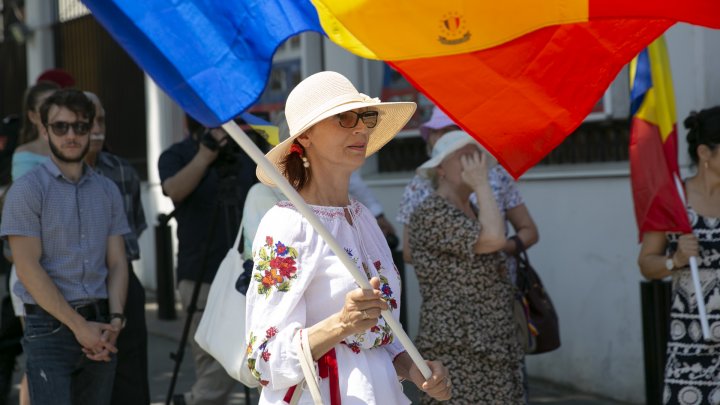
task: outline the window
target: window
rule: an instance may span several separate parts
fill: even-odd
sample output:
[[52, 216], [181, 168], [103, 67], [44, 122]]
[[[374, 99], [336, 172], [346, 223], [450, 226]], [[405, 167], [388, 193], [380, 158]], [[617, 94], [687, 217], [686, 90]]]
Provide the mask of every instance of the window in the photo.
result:
[[251, 113], [259, 114], [266, 117], [269, 117], [269, 121], [274, 122], [278, 114], [284, 110], [285, 102], [291, 90], [300, 82], [301, 74], [301, 59], [289, 59], [291, 60], [278, 61], [273, 63], [268, 83], [263, 93], [256, 104], [250, 110]]
[[385, 102], [403, 102], [411, 101], [417, 103], [418, 107], [415, 113], [404, 129], [416, 129], [431, 116], [433, 105], [425, 96], [414, 88], [401, 74], [390, 67], [389, 65], [385, 64], [383, 74], [383, 82], [381, 94], [381, 100]]

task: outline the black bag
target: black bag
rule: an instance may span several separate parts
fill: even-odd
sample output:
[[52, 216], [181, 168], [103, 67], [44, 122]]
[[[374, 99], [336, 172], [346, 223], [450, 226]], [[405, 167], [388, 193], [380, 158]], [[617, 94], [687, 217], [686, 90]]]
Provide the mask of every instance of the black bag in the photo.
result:
[[539, 277], [530, 264], [524, 244], [518, 236], [513, 236], [517, 249], [516, 257], [517, 261], [517, 282], [520, 298], [526, 307], [527, 322], [530, 336], [528, 347], [526, 351], [529, 354], [539, 354], [555, 350], [561, 345], [558, 318], [552, 302]]

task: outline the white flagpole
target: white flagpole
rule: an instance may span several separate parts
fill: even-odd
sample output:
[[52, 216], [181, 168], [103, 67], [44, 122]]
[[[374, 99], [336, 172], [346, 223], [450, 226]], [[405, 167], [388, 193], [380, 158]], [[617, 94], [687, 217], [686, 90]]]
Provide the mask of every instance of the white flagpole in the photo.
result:
[[[259, 149], [247, 136], [243, 130], [233, 121], [229, 121], [222, 126], [228, 133], [240, 146], [265, 172], [319, 234], [341, 261], [361, 288], [366, 289], [372, 288], [365, 275], [360, 272], [345, 251], [320, 221], [303, 199], [289, 183], [285, 177], [280, 174]], [[418, 368], [426, 379], [430, 378], [432, 374], [430, 369], [398, 321], [394, 318], [389, 310], [384, 310], [381, 314], [388, 325], [392, 330], [395, 336], [402, 344]]]
[[[691, 270], [691, 274], [695, 292], [695, 296], [699, 315], [702, 332], [704, 339], [709, 341], [711, 337], [710, 333], [708, 320], [704, 300], [704, 296], [700, 282], [698, 266], [696, 257], [692, 256], [689, 260]], [[673, 174], [678, 193], [683, 204], [683, 206], [687, 206], [683, 186], [677, 175]]]

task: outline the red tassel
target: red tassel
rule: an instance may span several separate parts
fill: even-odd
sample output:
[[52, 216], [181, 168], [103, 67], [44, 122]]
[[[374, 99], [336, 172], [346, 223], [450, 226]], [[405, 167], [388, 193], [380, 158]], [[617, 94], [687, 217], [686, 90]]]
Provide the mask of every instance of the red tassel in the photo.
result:
[[[333, 348], [320, 358], [317, 363], [319, 376], [321, 379], [329, 378], [330, 393], [331, 399], [331, 405], [341, 405], [341, 398], [339, 384], [339, 377], [338, 366], [335, 349]], [[297, 385], [288, 389], [283, 401], [289, 404], [297, 387]]]

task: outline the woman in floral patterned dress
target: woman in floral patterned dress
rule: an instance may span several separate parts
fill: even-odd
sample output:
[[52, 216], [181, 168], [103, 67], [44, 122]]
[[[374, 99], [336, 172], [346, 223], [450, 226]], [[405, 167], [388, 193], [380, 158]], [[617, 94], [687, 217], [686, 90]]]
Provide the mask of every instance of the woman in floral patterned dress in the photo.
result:
[[[336, 72], [322, 72], [306, 78], [289, 95], [285, 111], [291, 137], [267, 153], [268, 159], [282, 172], [373, 285], [374, 290], [361, 290], [335, 254], [291, 203], [284, 201], [271, 208], [261, 221], [253, 243], [254, 272], [247, 294], [248, 367], [263, 387], [259, 404], [287, 404], [296, 387], [304, 379], [296, 343], [306, 338], [320, 377], [320, 391], [325, 405], [379, 404], [410, 404], [398, 379], [409, 379], [433, 398], [444, 400], [451, 397], [451, 385], [446, 368], [439, 362], [429, 361], [433, 376], [426, 381], [380, 315], [381, 310], [389, 309], [396, 318], [399, 314], [400, 278], [389, 249], [376, 220], [366, 207], [347, 196], [350, 174], [364, 163], [366, 156], [376, 152], [402, 128], [415, 110], [415, 103], [383, 103], [358, 92], [346, 78]], [[258, 168], [258, 179], [270, 186], [275, 185], [265, 172]], [[301, 404], [313, 403], [307, 389], [299, 400]]]
[[[435, 145], [432, 158], [418, 169], [419, 174], [432, 177], [436, 186], [435, 193], [427, 197], [412, 214], [409, 226], [410, 246], [423, 300], [419, 333], [415, 343], [424, 356], [440, 359], [451, 371], [451, 378], [455, 385], [452, 404], [521, 404], [525, 402], [521, 364], [523, 352], [516, 338], [513, 316], [513, 288], [509, 279], [501, 250], [505, 243], [504, 224], [488, 180], [488, 157], [471, 137], [462, 131], [453, 131], [443, 136]], [[477, 212], [468, 198], [473, 191], [477, 196]], [[423, 404], [435, 403], [431, 398], [423, 398]]]
[[[669, 338], [667, 347], [663, 396], [663, 404], [720, 404], [720, 162], [720, 106], [692, 114], [683, 122], [688, 130], [687, 139], [689, 155], [698, 169], [696, 174], [685, 181], [687, 200], [687, 210], [693, 232], [686, 234], [653, 231], [644, 233], [642, 246], [638, 262], [642, 273], [647, 279], [661, 279], [672, 276], [672, 289]], [[703, 338], [700, 325], [696, 297], [688, 264], [691, 256], [698, 257], [699, 275], [712, 338], [708, 341]]]

